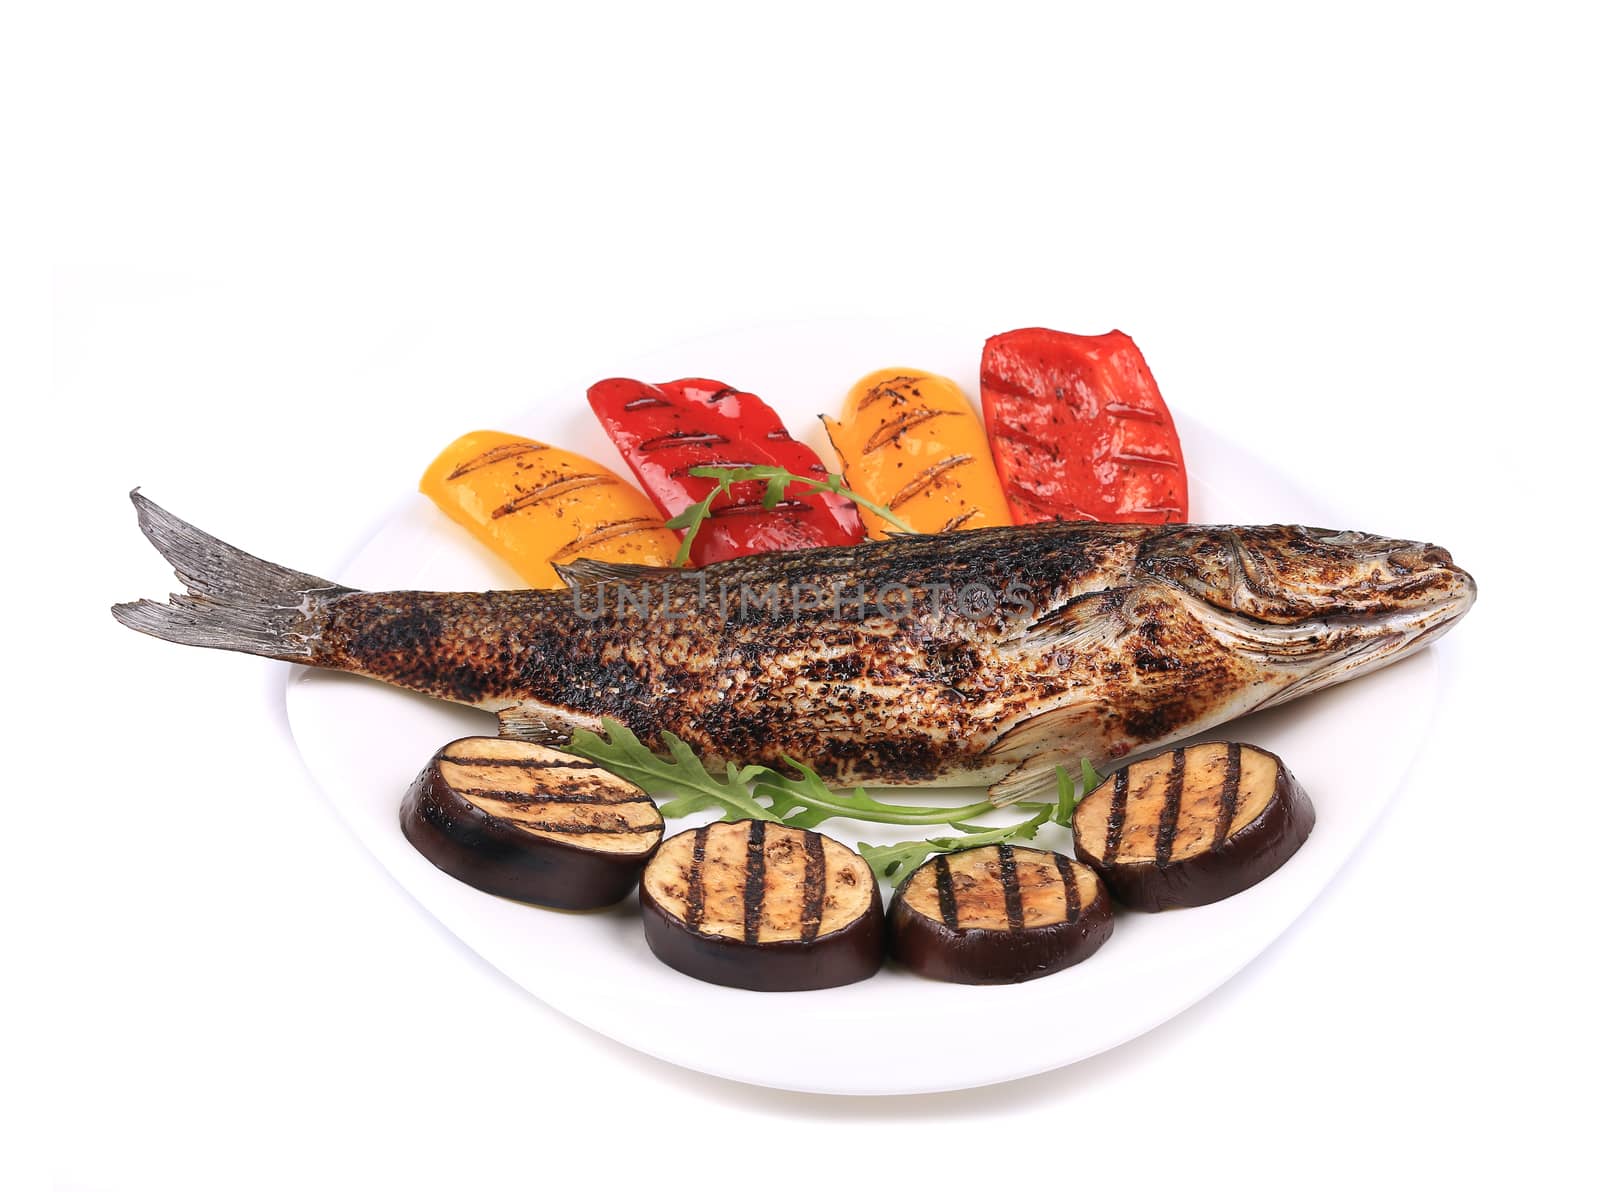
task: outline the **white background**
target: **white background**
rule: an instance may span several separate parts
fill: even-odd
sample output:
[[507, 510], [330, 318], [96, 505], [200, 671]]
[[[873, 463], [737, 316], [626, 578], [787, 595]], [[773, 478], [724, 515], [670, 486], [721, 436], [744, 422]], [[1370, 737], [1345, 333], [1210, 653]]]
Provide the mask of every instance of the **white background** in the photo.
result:
[[[50, 1171], [71, 1188], [516, 1186], [641, 1179], [697, 1166], [711, 1182], [996, 1178], [1030, 1167], [1074, 1182], [1166, 1178], [1206, 1186], [1579, 1176], [1593, 1117], [1592, 767], [1577, 713], [1592, 704], [1596, 86], [1580, 7], [965, 5], [518, 5], [58, 5], [51, 29], [18, 30], [9, 53], [33, 68], [12, 109], [48, 157], [55, 276], [53, 393], [7, 403], [7, 442], [24, 471], [11, 489], [13, 694], [24, 701], [11, 853], [38, 871], [8, 884], [43, 942], [39, 1051]], [[132, 484], [257, 553], [331, 573], [442, 443], [618, 356], [747, 322], [838, 315], [948, 316], [1135, 335], [1169, 399], [1285, 464], [1359, 527], [1441, 541], [1480, 579], [1481, 604], [1445, 645], [1451, 694], [1403, 796], [1333, 887], [1287, 936], [1214, 997], [1141, 1040], [1057, 1074], [970, 1093], [865, 1102], [777, 1094], [701, 1078], [634, 1055], [551, 1014], [447, 936], [363, 853], [305, 777], [284, 729], [275, 663], [173, 648], [120, 630], [105, 606], [171, 586], [124, 501]], [[941, 1046], [1022, 1048], [1051, 1022], [964, 1021]]]

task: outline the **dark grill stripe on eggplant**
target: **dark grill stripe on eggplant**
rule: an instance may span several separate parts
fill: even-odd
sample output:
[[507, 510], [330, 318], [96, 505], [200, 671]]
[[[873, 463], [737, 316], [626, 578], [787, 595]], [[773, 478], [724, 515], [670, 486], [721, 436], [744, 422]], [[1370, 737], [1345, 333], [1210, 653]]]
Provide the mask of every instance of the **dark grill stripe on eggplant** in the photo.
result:
[[1081, 912], [1080, 898], [1071, 860], [1061, 853], [1055, 853], [1055, 861], [1063, 886], [1064, 901], [1066, 906], [1065, 921], [1069, 926], [1076, 922]]
[[1181, 748], [1173, 751], [1171, 767], [1166, 778], [1165, 796], [1157, 831], [1155, 848], [1156, 864], [1164, 867], [1170, 861], [1178, 824], [1181, 801], [1184, 789], [1184, 775], [1186, 751]]
[[704, 913], [704, 866], [709, 829], [703, 826], [695, 830], [692, 839], [691, 864], [688, 874], [688, 887], [684, 917], [687, 926], [691, 929], [698, 929]]
[[1157, 910], [1200, 905], [1224, 899], [1262, 880], [1290, 858], [1311, 832], [1316, 815], [1303, 789], [1279, 758], [1269, 752], [1237, 743], [1210, 743], [1171, 751], [1131, 764], [1092, 791], [1078, 807], [1072, 823], [1077, 858], [1096, 869], [1117, 901], [1136, 909]]
[[640, 892], [647, 941], [659, 959], [689, 975], [715, 983], [759, 990], [812, 989], [847, 983], [872, 975], [882, 961], [883, 913], [876, 882], [863, 859], [839, 843], [821, 835], [765, 821], [720, 822], [669, 838], [646, 870]]
[[1128, 792], [1128, 778], [1126, 770], [1118, 772], [1113, 779], [1113, 795], [1106, 833], [1105, 855], [1108, 862], [1115, 859], [1120, 843], [1125, 821]]
[[586, 759], [561, 755], [556, 758], [536, 760], [511, 756], [486, 756], [453, 756], [449, 759], [456, 765], [493, 767], [498, 766], [514, 767], [526, 770], [555, 769], [591, 769], [593, 764]]
[[1060, 854], [1002, 844], [936, 856], [913, 872], [897, 890], [888, 915], [891, 954], [913, 971], [932, 978], [968, 984], [1014, 983], [1053, 973], [1087, 958], [1111, 936], [1111, 905], [1103, 885], [1092, 869]]
[[935, 858], [935, 877], [941, 920], [946, 927], [955, 928], [959, 925], [959, 911], [956, 903], [948, 855], [940, 854]]
[[750, 822], [748, 834], [744, 900], [743, 933], [746, 943], [754, 943], [759, 941], [763, 906], [765, 899], [765, 843], [766, 821], [757, 821]]
[[584, 823], [564, 823], [557, 821], [531, 820], [519, 820], [514, 823], [515, 828], [532, 833], [548, 833], [559, 836], [598, 835], [644, 835], [659, 837], [661, 826], [645, 824], [635, 825], [622, 822]]
[[1014, 931], [1022, 929], [1023, 914], [1021, 894], [1014, 853], [1011, 845], [1003, 843], [998, 846], [998, 861], [1008, 929]]
[[635, 786], [585, 761], [530, 742], [500, 738], [469, 738], [449, 744], [435, 754], [409, 789], [401, 807], [401, 827], [408, 840], [434, 865], [454, 877], [488, 893], [563, 909], [592, 909], [612, 905], [626, 896], [660, 841], [664, 826], [654, 803]]
[[1242, 749], [1238, 742], [1229, 742], [1227, 746], [1224, 781], [1219, 798], [1219, 810], [1212, 838], [1212, 849], [1219, 848], [1227, 838], [1235, 813], [1241, 779]]
[[590, 792], [572, 792], [553, 789], [538, 793], [531, 793], [500, 791], [477, 787], [464, 788], [458, 787], [458, 791], [465, 796], [511, 803], [552, 803], [614, 805], [624, 803], [653, 803], [652, 799], [641, 790], [633, 796], [614, 797]]
[[826, 888], [826, 866], [825, 851], [821, 837], [814, 833], [807, 833], [804, 842], [805, 858], [804, 881], [804, 896], [801, 939], [806, 942], [814, 941], [819, 931]]

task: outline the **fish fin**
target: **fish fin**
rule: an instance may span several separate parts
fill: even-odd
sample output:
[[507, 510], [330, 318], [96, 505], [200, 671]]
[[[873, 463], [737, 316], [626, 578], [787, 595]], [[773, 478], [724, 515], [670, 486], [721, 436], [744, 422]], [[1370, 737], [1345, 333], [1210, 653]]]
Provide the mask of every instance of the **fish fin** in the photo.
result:
[[983, 755], [985, 760], [1001, 763], [1022, 762], [1044, 753], [1057, 752], [1066, 753], [1074, 764], [1081, 756], [1097, 762], [1102, 751], [1100, 746], [1102, 705], [1097, 701], [1080, 701], [1044, 710], [1019, 721], [1006, 730]]
[[528, 741], [542, 745], [559, 748], [569, 742], [577, 725], [552, 709], [535, 710], [525, 703], [503, 708], [497, 713], [500, 736]]
[[692, 572], [677, 567], [603, 561], [584, 558], [565, 564], [552, 564], [557, 573], [570, 588], [609, 582], [624, 584], [641, 584], [652, 581], [664, 582], [673, 578], [681, 579]]
[[1080, 772], [1080, 757], [1066, 750], [1056, 749], [1046, 751], [1028, 758], [988, 788], [988, 798], [997, 808], [1027, 799], [1036, 800], [1054, 800], [1058, 793], [1057, 767], [1064, 767], [1075, 782]]
[[322, 604], [355, 590], [264, 561], [215, 538], [171, 514], [135, 490], [129, 495], [136, 509], [141, 530], [172, 567], [188, 592], [171, 595], [167, 604], [144, 599], [112, 606], [116, 621], [141, 633], [182, 644], [232, 650], [294, 662], [311, 657]]
[[1132, 588], [1121, 587], [1084, 593], [1042, 614], [1022, 629], [1010, 643], [1015, 648], [1028, 651], [1107, 644], [1128, 632], [1128, 622], [1122, 610]]

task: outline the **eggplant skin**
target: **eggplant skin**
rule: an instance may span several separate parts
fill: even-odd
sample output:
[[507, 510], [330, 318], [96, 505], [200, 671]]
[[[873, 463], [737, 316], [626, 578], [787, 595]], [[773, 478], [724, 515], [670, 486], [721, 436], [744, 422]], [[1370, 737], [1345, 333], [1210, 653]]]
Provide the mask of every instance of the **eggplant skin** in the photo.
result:
[[500, 822], [458, 796], [440, 776], [437, 754], [412, 783], [400, 807], [400, 824], [406, 839], [438, 869], [483, 892], [548, 908], [582, 911], [611, 907], [628, 896], [660, 842], [644, 853], [618, 854], [582, 849], [558, 840], [531, 835]]
[[714, 984], [760, 992], [783, 992], [817, 990], [851, 984], [875, 975], [882, 963], [885, 949], [885, 925], [881, 896], [874, 885], [867, 912], [839, 929], [810, 941], [790, 940], [755, 943], [693, 931], [656, 901], [646, 885], [640, 888], [640, 903], [646, 940], [653, 954], [666, 965], [691, 977]]
[[693, 932], [658, 905], [645, 889], [641, 889], [641, 908], [647, 944], [660, 961], [687, 975], [714, 984], [761, 992], [809, 991], [851, 984], [875, 975], [882, 964], [885, 946], [884, 914], [880, 895], [874, 890], [868, 913], [835, 932], [806, 943], [798, 940], [752, 943]]
[[1216, 847], [1186, 859], [1159, 866], [1153, 861], [1103, 863], [1079, 845], [1075, 826], [1074, 841], [1078, 859], [1097, 871], [1118, 904], [1130, 909], [1153, 912], [1201, 906], [1226, 899], [1261, 882], [1287, 862], [1308, 838], [1316, 822], [1315, 810], [1304, 788], [1277, 756], [1260, 749], [1278, 763], [1275, 791], [1259, 815]]
[[952, 928], [913, 909], [900, 895], [905, 885], [903, 881], [891, 903], [887, 919], [889, 956], [920, 976], [952, 983], [976, 985], [1015, 984], [1054, 974], [1088, 959], [1112, 936], [1114, 912], [1104, 884], [1099, 882], [1096, 896], [1080, 910], [1077, 919], [1013, 931], [984, 928]]

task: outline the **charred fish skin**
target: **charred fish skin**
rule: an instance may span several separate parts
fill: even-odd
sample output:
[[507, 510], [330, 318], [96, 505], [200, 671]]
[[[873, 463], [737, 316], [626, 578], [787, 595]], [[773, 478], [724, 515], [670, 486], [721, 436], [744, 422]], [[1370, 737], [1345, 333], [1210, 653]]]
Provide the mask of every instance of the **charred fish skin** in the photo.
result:
[[800, 760], [834, 783], [990, 782], [1039, 752], [1058, 750], [1098, 762], [1122, 758], [1355, 676], [1404, 656], [1453, 625], [1474, 601], [1475, 584], [1442, 549], [1423, 543], [1295, 526], [1148, 526], [1054, 523], [899, 537], [844, 547], [751, 556], [692, 571], [580, 563], [567, 570], [571, 590], [465, 593], [359, 592], [257, 560], [204, 534], [136, 495], [142, 526], [190, 589], [167, 605], [142, 600], [113, 610], [120, 622], [157, 637], [349, 671], [500, 714], [504, 731], [552, 742], [613, 715], [654, 745], [673, 732], [713, 763]]

